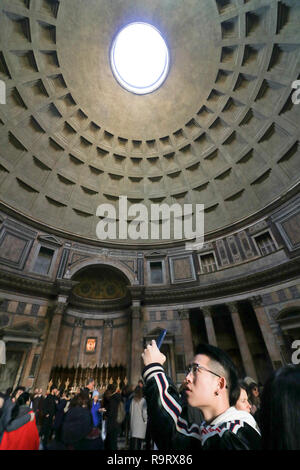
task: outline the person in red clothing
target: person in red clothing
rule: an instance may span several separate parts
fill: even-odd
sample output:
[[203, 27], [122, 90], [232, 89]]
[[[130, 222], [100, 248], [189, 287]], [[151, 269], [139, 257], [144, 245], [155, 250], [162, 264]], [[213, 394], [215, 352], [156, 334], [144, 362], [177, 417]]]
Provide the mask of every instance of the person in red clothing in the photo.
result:
[[[30, 402], [30, 396], [28, 392], [24, 392], [17, 400], [15, 405], [11, 413], [11, 418], [9, 422], [6, 426], [0, 444], [0, 450], [39, 450], [39, 433], [36, 424], [34, 412], [29, 408]], [[20, 425], [20, 418], [26, 414], [30, 414], [31, 420], [25, 424]]]

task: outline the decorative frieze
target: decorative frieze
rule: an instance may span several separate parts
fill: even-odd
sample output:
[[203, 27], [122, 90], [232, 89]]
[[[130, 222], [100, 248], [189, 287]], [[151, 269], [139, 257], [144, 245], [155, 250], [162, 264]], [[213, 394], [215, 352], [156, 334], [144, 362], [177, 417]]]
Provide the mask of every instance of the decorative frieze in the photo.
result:
[[220, 259], [223, 266], [226, 266], [230, 264], [226, 250], [225, 244], [223, 239], [218, 239], [220, 240], [216, 240], [216, 244]]
[[237, 236], [239, 237], [243, 251], [244, 251], [246, 258], [251, 258], [255, 256], [246, 233], [246, 231], [240, 231], [242, 232], [238, 232]]
[[229, 236], [228, 238], [227, 236], [227, 241], [231, 254], [233, 258], [233, 262], [241, 262], [242, 260], [241, 256], [238, 249], [235, 238], [234, 236]]

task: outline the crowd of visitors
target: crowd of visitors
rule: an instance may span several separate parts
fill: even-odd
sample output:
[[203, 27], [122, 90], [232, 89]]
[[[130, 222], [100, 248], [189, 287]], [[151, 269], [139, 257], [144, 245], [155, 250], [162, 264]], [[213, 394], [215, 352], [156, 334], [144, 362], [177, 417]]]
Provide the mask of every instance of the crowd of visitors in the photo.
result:
[[143, 378], [134, 389], [128, 385], [119, 391], [114, 384], [109, 384], [103, 395], [96, 389], [94, 379], [89, 379], [85, 387], [76, 394], [60, 390], [53, 384], [45, 395], [41, 389], [37, 389], [31, 394], [19, 385], [15, 390], [8, 389], [5, 394], [0, 394], [0, 450], [118, 450], [119, 437], [123, 437], [124, 448], [132, 450], [153, 449], [164, 451], [174, 450], [225, 449], [259, 449], [300, 450], [300, 367], [292, 365], [285, 366], [274, 372], [264, 386], [249, 377], [239, 380], [233, 363], [225, 352], [211, 345], [199, 345], [193, 362], [188, 368], [185, 379], [179, 390], [165, 373], [163, 366], [165, 358], [153, 341], [144, 351], [142, 355], [144, 362]]
[[[128, 385], [119, 391], [114, 384], [109, 384], [102, 397], [100, 397], [100, 392], [96, 389], [94, 380], [90, 378], [85, 387], [75, 394], [59, 390], [54, 384], [44, 396], [42, 389], [35, 389], [33, 395], [26, 392], [24, 387], [18, 387], [14, 390], [8, 389], [5, 394], [0, 394], [0, 450], [17, 449], [35, 450], [39, 449], [54, 450], [118, 450], [118, 438], [123, 435], [125, 443], [124, 448], [140, 448], [146, 432], [147, 422], [146, 403], [143, 397], [143, 381], [139, 382], [134, 392]], [[141, 433], [139, 426], [139, 421], [142, 417], [145, 430]], [[136, 408], [135, 403], [144, 405], [141, 410], [141, 416]], [[134, 443], [135, 438], [140, 444]], [[23, 439], [26, 434], [28, 439]]]

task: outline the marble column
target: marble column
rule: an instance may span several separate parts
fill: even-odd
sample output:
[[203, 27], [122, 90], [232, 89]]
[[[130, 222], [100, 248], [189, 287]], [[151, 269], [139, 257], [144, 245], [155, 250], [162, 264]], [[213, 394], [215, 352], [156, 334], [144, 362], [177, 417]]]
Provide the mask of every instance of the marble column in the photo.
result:
[[141, 377], [141, 355], [143, 351], [142, 337], [141, 326], [141, 308], [140, 301], [136, 300], [133, 300], [131, 311], [131, 359], [130, 382], [134, 388], [137, 385], [138, 381]]
[[62, 318], [67, 305], [67, 299], [61, 296], [60, 296], [54, 307], [52, 314], [51, 323], [49, 328], [40, 368], [37, 381], [36, 388], [42, 388], [44, 393], [46, 392], [50, 378], [51, 370], [53, 366], [57, 344]]
[[262, 304], [262, 300], [261, 296], [257, 296], [250, 298], [251, 303], [254, 309], [258, 323], [262, 333], [263, 338], [271, 360], [274, 370], [282, 365], [282, 361], [279, 347], [276, 342], [273, 331], [272, 330], [266, 313], [264, 308]]
[[238, 305], [235, 301], [231, 303], [227, 304], [230, 312], [235, 332], [239, 347], [244, 367], [247, 376], [249, 376], [254, 379], [257, 384], [258, 379], [254, 364], [250, 350], [247, 341], [244, 329], [241, 322], [240, 317], [238, 310]]
[[182, 335], [184, 339], [184, 346], [185, 358], [186, 364], [190, 364], [193, 360], [194, 355], [194, 351], [193, 344], [191, 328], [189, 318], [189, 310], [187, 309], [183, 309], [178, 311], [179, 317], [181, 322], [182, 334]]
[[217, 342], [212, 316], [212, 307], [206, 306], [207, 307], [202, 307], [201, 309], [204, 315], [204, 317], [206, 328], [208, 340], [209, 344], [216, 346], [217, 346]]

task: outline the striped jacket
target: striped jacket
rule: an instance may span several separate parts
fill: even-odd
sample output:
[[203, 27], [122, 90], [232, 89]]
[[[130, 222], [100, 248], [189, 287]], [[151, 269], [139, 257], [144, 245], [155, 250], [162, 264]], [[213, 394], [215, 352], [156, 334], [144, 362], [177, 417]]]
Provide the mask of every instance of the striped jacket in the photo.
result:
[[223, 414], [219, 416], [209, 424], [204, 422], [200, 425], [189, 423], [181, 417], [182, 408], [180, 402], [180, 398], [177, 389], [170, 379], [166, 377], [163, 367], [159, 364], [154, 363], [145, 367], [143, 373], [143, 378], [145, 382], [145, 394], [152, 437], [159, 450], [220, 450], [224, 449], [241, 450], [256, 450], [261, 448], [260, 440], [260, 433], [257, 425], [254, 419], [250, 413], [240, 411], [233, 407], [228, 408]]

